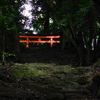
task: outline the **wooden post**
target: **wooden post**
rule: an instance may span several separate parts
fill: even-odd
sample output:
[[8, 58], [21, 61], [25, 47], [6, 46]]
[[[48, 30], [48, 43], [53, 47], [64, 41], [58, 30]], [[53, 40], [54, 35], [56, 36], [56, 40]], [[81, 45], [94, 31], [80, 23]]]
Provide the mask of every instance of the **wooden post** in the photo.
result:
[[27, 38], [26, 44], [26, 48], [29, 48], [29, 38]]
[[39, 38], [38, 41], [41, 42], [41, 38]]
[[53, 42], [53, 38], [50, 38], [50, 47], [52, 47]]

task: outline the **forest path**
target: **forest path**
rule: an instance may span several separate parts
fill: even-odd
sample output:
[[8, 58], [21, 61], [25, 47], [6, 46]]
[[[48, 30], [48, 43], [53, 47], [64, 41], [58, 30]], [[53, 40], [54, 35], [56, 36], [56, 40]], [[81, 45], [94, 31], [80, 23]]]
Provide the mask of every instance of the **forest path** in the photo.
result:
[[0, 80], [1, 78], [0, 85], [0, 99], [3, 100], [84, 100], [88, 99], [92, 100], [91, 97], [91, 66], [89, 67], [72, 67], [72, 65], [68, 64], [73, 56], [74, 56], [74, 54], [70, 54], [69, 51], [63, 51], [56, 48], [45, 48], [36, 47], [35, 49], [31, 48], [22, 53], [21, 58], [23, 58], [22, 61], [24, 63], [16, 63], [12, 65], [8, 66], [0, 66]]

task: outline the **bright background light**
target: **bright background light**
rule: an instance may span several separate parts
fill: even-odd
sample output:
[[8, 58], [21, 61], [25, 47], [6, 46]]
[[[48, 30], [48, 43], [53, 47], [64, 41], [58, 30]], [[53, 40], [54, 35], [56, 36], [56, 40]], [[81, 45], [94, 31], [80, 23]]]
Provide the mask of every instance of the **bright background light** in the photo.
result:
[[33, 34], [37, 34], [36, 33], [33, 27], [30, 27], [30, 25], [32, 22], [32, 12], [30, 12], [32, 9], [31, 3], [28, 1], [32, 1], [31, 0], [27, 0], [27, 2], [21, 7], [24, 8], [23, 12], [21, 12], [21, 14], [29, 18], [29, 22], [28, 20], [27, 25], [26, 24], [24, 28], [26, 29], [33, 30]]
[[31, 12], [30, 12], [32, 9], [32, 7], [30, 3], [26, 3], [28, 4], [25, 4], [21, 7], [25, 7], [25, 9], [22, 13], [22, 14], [30, 19], [32, 18]]

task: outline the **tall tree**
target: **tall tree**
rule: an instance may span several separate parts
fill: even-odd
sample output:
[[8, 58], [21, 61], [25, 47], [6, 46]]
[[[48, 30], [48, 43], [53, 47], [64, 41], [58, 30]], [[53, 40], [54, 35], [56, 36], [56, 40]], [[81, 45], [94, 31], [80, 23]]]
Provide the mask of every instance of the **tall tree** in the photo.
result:
[[0, 34], [1, 32], [0, 36], [1, 36], [0, 42], [2, 46], [0, 49], [1, 53], [0, 54], [1, 57], [3, 55], [2, 52], [7, 52], [5, 51], [14, 52], [15, 52], [18, 56], [20, 52], [19, 47], [19, 40], [18, 35], [20, 31], [20, 29], [24, 28], [23, 27], [22, 22], [22, 20], [26, 18], [24, 17], [20, 14], [21, 8], [19, 8], [23, 5], [24, 1], [25, 0], [17, 0], [13, 1], [9, 0], [3, 0], [5, 1], [0, 1]]

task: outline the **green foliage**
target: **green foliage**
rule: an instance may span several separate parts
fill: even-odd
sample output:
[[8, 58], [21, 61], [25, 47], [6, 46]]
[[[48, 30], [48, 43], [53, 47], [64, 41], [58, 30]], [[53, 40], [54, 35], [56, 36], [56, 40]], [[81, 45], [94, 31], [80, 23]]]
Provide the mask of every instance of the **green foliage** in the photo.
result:
[[17, 56], [15, 54], [7, 52], [2, 52], [2, 56], [6, 57], [13, 56]]
[[2, 61], [1, 61], [4, 65], [6, 61], [5, 58], [11, 56], [17, 56], [15, 54], [7, 52], [2, 52]]
[[0, 2], [1, 6], [0, 7], [0, 20], [1, 26], [0, 24], [1, 32], [3, 28], [5, 28], [7, 32], [11, 33], [17, 30], [18, 31], [19, 31], [24, 27], [25, 23], [22, 23], [22, 20], [26, 20], [27, 18], [22, 15], [21, 15], [20, 11], [21, 11], [24, 9], [19, 7], [23, 6], [21, 5], [27, 0], [18, 0], [10, 2], [12, 1], [10, 0], [6, 0], [8, 1], [4, 1]]
[[[11, 52], [15, 49], [17, 49], [19, 52], [18, 44], [19, 46], [18, 41], [18, 34], [23, 32], [24, 31], [24, 27], [28, 19], [28, 18], [22, 15], [21, 12], [25, 9], [21, 7], [23, 6], [22, 5], [27, 1], [25, 0], [2, 0], [4, 1], [0, 1], [0, 43], [1, 43], [0, 45], [2, 45], [4, 46], [1, 46], [0, 50], [6, 52], [6, 49], [10, 52]], [[6, 53], [6, 54], [3, 52], [3, 56], [3, 61], [5, 60], [4, 57], [6, 56], [10, 56], [10, 54], [8, 54]], [[1, 53], [2, 54], [2, 53], [2, 52], [0, 52], [0, 55]], [[2, 58], [2, 55], [1, 54], [0, 57], [1, 56]], [[13, 56], [12, 53], [11, 56]], [[23, 21], [24, 19], [24, 23]]]
[[[53, 0], [32, 0], [31, 2], [34, 7], [33, 11], [32, 9], [32, 14], [35, 16], [32, 23], [34, 28], [37, 30], [41, 30], [38, 32], [42, 34], [45, 32], [43, 32], [45, 23], [47, 20], [47, 12], [50, 14], [49, 19], [52, 19], [53, 21], [51, 24], [49, 21], [49, 30], [47, 26], [48, 33], [52, 34], [59, 33], [59, 32], [63, 34], [65, 38], [66, 36], [65, 44], [67, 40], [67, 42], [71, 42], [74, 46], [76, 49], [78, 53], [79, 59], [85, 59], [84, 58], [84, 57], [82, 58], [83, 52], [86, 49], [87, 52], [88, 52], [86, 56], [89, 58], [90, 54], [89, 55], [90, 51], [88, 50], [92, 50], [92, 45], [91, 45], [93, 42], [93, 47], [96, 48], [95, 38], [97, 37], [100, 30], [99, 24], [100, 22], [100, 8], [96, 6], [92, 0], [77, 0], [79, 1], [73, 0]], [[39, 8], [39, 7], [41, 7], [40, 11]], [[86, 48], [83, 46], [86, 45]], [[78, 41], [79, 43], [76, 42]], [[79, 44], [80, 42], [80, 46]], [[43, 16], [40, 16], [41, 15]]]
[[[49, 9], [51, 17], [50, 15], [50, 17], [53, 21], [53, 23], [51, 23], [56, 25], [51, 27], [56, 27], [57, 29], [61, 29], [62, 26], [66, 26], [70, 23], [72, 23], [73, 28], [77, 29], [77, 30], [81, 29], [79, 28], [82, 27], [83, 24], [86, 23], [87, 19], [84, 19], [87, 17], [85, 17], [87, 14], [89, 10], [93, 9], [93, 4], [95, 4], [91, 1], [93, 0], [88, 1], [88, 0], [75, 1], [74, 2], [71, 0], [66, 0], [68, 1], [63, 0], [61, 3], [59, 0], [57, 1], [53, 0], [45, 1], [47, 0], [42, 1], [44, 0], [38, 0], [40, 1], [37, 0], [37, 2], [34, 0], [33, 1], [32, 3], [34, 7], [35, 7], [33, 11], [32, 10], [34, 17], [35, 15], [35, 19], [33, 19], [33, 27], [37, 30], [43, 30], [43, 26], [45, 21], [45, 11]], [[38, 10], [40, 5], [41, 9], [40, 11]], [[40, 17], [38, 16], [42, 15], [42, 17]]]
[[33, 31], [28, 29], [22, 29], [20, 32], [20, 34], [25, 34], [25, 35], [29, 34], [33, 34]]
[[[20, 43], [25, 46], [26, 46], [26, 43]], [[19, 38], [21, 39], [18, 40], [25, 40], [23, 39]]]

